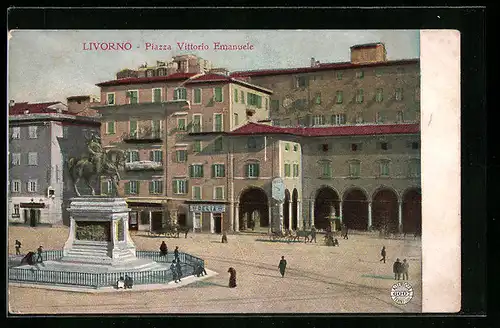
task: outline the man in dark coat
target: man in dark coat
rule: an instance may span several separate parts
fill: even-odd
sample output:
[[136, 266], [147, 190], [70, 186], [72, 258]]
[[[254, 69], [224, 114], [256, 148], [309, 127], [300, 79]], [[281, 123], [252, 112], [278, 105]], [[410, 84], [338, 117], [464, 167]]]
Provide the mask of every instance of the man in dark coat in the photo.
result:
[[181, 265], [179, 260], [177, 260], [176, 263], [176, 269], [178, 281], [180, 282], [181, 280], [182, 274], [183, 276]]
[[127, 275], [125, 275], [124, 283], [125, 285], [125, 289], [131, 289], [133, 286], [133, 281], [132, 277], [131, 277]]
[[179, 252], [178, 247], [177, 245], [174, 251], [174, 258], [176, 262], [179, 262]]
[[43, 262], [42, 253], [43, 255], [43, 246], [42, 248], [41, 244], [37, 250], [37, 258], [36, 262]]
[[284, 258], [284, 256], [282, 256], [278, 266], [280, 272], [282, 277], [284, 277], [286, 268], [287, 262]]
[[34, 263], [35, 253], [33, 252], [28, 252], [27, 255], [25, 255], [21, 261], [21, 265], [27, 264], [32, 265], [36, 264]]
[[404, 259], [402, 265], [402, 272], [403, 280], [408, 280], [408, 274], [409, 264], [406, 259]]
[[234, 268], [230, 267], [228, 270], [229, 274], [230, 272], [229, 284], [229, 288], [233, 288], [237, 286], [236, 283], [236, 270]]
[[168, 254], [168, 249], [166, 244], [165, 241], [162, 241], [160, 248], [161, 257], [162, 256], [167, 256]]
[[173, 278], [176, 284], [178, 281], [178, 277], [176, 265], [175, 260], [171, 263], [170, 269], [172, 273]]
[[400, 280], [401, 276], [402, 268], [402, 263], [401, 263], [399, 258], [397, 258], [396, 261], [393, 266], [393, 270], [395, 277], [394, 279], [396, 280]]
[[348, 239], [348, 229], [347, 225], [344, 224], [343, 227], [343, 239]]
[[386, 250], [384, 245], [381, 251], [381, 256], [383, 257], [379, 260], [382, 261], [385, 263], [386, 263]]
[[226, 243], [228, 242], [227, 240], [227, 236], [226, 232], [223, 232], [222, 237], [222, 243]]
[[15, 244], [16, 251], [16, 255], [20, 255], [21, 253], [20, 251], [21, 247], [21, 243], [20, 241], [16, 239]]
[[310, 241], [312, 244], [313, 239], [316, 244], [316, 229], [314, 225], [312, 225], [311, 228], [311, 237]]

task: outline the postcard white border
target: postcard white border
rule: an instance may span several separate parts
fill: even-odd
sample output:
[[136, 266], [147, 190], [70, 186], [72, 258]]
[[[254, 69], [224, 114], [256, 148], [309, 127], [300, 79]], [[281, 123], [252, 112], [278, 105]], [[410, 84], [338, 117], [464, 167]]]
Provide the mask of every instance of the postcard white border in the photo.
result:
[[460, 118], [460, 32], [456, 30], [420, 30], [421, 96], [421, 151], [422, 165], [421, 169], [422, 183], [422, 312], [458, 312], [461, 308], [461, 214]]

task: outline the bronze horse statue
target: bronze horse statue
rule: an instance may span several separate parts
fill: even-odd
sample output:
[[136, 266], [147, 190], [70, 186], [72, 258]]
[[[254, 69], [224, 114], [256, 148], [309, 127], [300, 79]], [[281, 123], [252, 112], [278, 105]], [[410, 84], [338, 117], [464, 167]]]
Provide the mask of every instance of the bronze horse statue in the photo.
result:
[[75, 192], [79, 197], [81, 195], [78, 189], [78, 184], [82, 178], [91, 191], [91, 195], [95, 197], [95, 191], [92, 185], [92, 181], [96, 178], [97, 182], [102, 175], [110, 178], [114, 185], [114, 195], [112, 196], [118, 197], [118, 183], [120, 180], [120, 176], [119, 171], [125, 167], [125, 153], [121, 150], [112, 150], [106, 151], [102, 148], [99, 136], [93, 134], [89, 139], [86, 135], [88, 150], [88, 156], [73, 157], [68, 160], [67, 163], [70, 175], [73, 182]]

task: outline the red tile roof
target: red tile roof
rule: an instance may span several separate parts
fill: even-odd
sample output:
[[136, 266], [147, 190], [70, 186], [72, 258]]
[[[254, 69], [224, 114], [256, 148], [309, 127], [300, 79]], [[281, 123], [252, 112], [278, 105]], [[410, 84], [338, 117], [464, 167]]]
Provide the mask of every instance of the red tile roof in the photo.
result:
[[27, 109], [28, 110], [30, 114], [49, 113], [54, 113], [58, 112], [54, 109], [47, 108], [50, 106], [60, 103], [61, 102], [50, 102], [36, 103], [30, 104], [27, 102], [24, 102], [20, 103], [16, 103], [11, 107], [9, 107], [9, 115], [23, 115]]
[[415, 64], [419, 63], [419, 59], [409, 59], [405, 60], [398, 60], [381, 62], [371, 63], [366, 63], [354, 64], [350, 62], [331, 63], [327, 63], [319, 64], [319, 66], [309, 67], [294, 68], [282, 69], [265, 69], [261, 70], [241, 71], [236, 71], [231, 73], [230, 76], [234, 78], [238, 77], [255, 76], [263, 76], [276, 75], [291, 74], [306, 73], [329, 70], [340, 69], [347, 69], [363, 67], [389, 66], [398, 65]]
[[220, 74], [216, 74], [210, 73], [211, 74], [206, 74], [195, 77], [189, 80], [184, 83], [186, 85], [200, 83], [210, 83], [214, 82], [223, 83], [234, 83], [240, 85], [259, 91], [263, 92], [272, 93], [272, 91], [264, 88], [260, 86], [249, 83], [239, 78], [232, 78], [232, 77]]
[[201, 75], [190, 80], [185, 83], [186, 84], [194, 83], [199, 82], [208, 82], [221, 81], [225, 81], [230, 82], [231, 78], [228, 76], [220, 74], [216, 74], [210, 73], [211, 74], [207, 74]]
[[107, 81], [96, 84], [96, 85], [101, 87], [104, 86], [127, 85], [128, 84], [138, 84], [167, 81], [187, 79], [198, 74], [194, 73], [176, 73], [165, 76], [143, 77], [132, 77], [126, 78]]
[[288, 134], [300, 136], [344, 136], [398, 134], [414, 134], [420, 132], [420, 126], [418, 123], [406, 124], [388, 124], [384, 125], [380, 124], [366, 125], [340, 126], [318, 127], [281, 127], [255, 123], [249, 123], [229, 133], [235, 135], [264, 134]]

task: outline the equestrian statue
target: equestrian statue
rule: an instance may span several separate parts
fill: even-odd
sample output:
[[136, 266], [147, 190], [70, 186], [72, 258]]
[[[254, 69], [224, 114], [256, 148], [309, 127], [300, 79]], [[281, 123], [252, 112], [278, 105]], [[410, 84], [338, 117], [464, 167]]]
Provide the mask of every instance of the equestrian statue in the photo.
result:
[[85, 136], [87, 143], [87, 148], [88, 154], [85, 156], [70, 158], [67, 162], [70, 175], [73, 182], [75, 193], [80, 197], [81, 195], [78, 189], [78, 184], [82, 178], [91, 191], [91, 195], [95, 197], [95, 191], [92, 185], [93, 180], [99, 182], [100, 177], [105, 177], [111, 179], [114, 187], [112, 197], [120, 197], [118, 191], [118, 183], [120, 179], [119, 171], [125, 168], [125, 154], [123, 150], [113, 149], [107, 151], [103, 149], [100, 138], [96, 133], [89, 136]]

